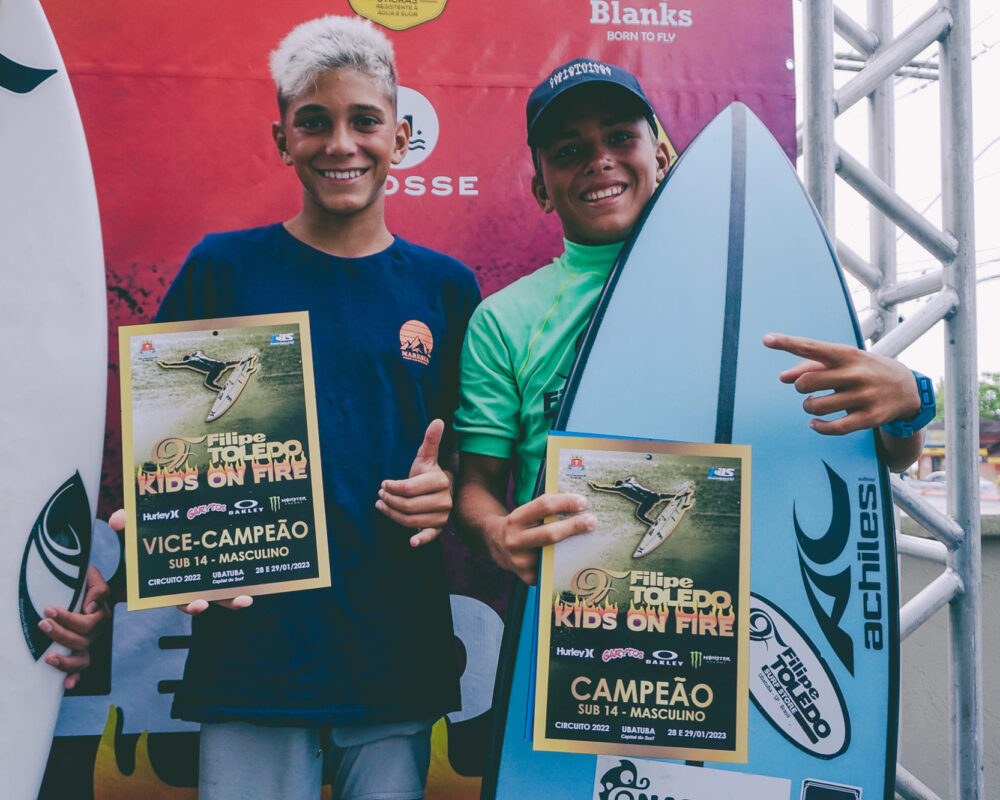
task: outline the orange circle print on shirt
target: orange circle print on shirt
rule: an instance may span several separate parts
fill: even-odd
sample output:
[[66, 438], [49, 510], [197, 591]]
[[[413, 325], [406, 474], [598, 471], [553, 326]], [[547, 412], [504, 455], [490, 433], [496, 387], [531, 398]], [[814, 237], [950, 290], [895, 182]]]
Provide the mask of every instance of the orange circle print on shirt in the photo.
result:
[[401, 352], [404, 359], [418, 362], [425, 365], [429, 364], [433, 349], [433, 337], [429, 328], [422, 322], [418, 320], [410, 320], [402, 325], [399, 333]]

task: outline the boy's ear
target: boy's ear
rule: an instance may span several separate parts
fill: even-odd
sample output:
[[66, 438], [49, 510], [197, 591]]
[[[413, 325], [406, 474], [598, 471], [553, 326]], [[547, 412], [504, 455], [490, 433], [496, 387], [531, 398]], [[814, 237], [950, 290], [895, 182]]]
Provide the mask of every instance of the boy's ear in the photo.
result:
[[274, 140], [280, 156], [286, 165], [292, 165], [292, 160], [287, 148], [287, 142], [282, 123], [276, 121], [272, 123], [272, 136]]
[[670, 163], [670, 158], [667, 144], [661, 140], [656, 140], [656, 151], [655, 155], [656, 161], [656, 182], [659, 183], [664, 180], [669, 169]]
[[532, 176], [531, 183], [531, 192], [540, 208], [546, 213], [550, 213], [555, 209], [549, 197], [541, 175], [537, 172]]
[[391, 164], [399, 164], [404, 159], [408, 151], [408, 145], [411, 133], [409, 122], [405, 119], [402, 119], [397, 122]]

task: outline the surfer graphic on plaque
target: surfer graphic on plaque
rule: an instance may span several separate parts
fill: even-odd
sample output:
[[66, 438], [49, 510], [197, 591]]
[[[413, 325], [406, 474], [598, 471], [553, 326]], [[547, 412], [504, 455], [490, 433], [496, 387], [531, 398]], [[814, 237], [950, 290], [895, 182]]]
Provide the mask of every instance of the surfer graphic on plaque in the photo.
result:
[[[182, 357], [180, 361], [170, 362], [157, 360], [158, 365], [164, 368], [185, 368], [204, 374], [204, 387], [219, 393], [206, 418], [206, 422], [215, 421], [231, 408], [246, 387], [250, 378], [259, 368], [259, 358], [257, 353], [252, 353], [244, 358], [232, 361], [225, 361], [212, 358], [199, 349]], [[232, 373], [224, 384], [220, 383], [221, 376], [231, 369]]]
[[[601, 485], [589, 480], [588, 485], [594, 490], [618, 494], [636, 504], [635, 517], [648, 526], [648, 530], [633, 553], [633, 558], [640, 558], [651, 552], [668, 538], [682, 519], [686, 511], [694, 505], [694, 484], [689, 481], [683, 482], [675, 492], [660, 492], [643, 486], [635, 476], [631, 475], [623, 479], [616, 479], [612, 485]], [[651, 518], [648, 514], [660, 503], [667, 503], [656, 517]]]

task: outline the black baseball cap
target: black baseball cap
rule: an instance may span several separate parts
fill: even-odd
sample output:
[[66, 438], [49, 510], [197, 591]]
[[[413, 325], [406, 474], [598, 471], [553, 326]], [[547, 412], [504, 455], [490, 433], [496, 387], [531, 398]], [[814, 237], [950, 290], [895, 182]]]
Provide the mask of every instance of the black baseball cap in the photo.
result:
[[636, 100], [643, 116], [655, 132], [657, 128], [655, 114], [638, 80], [633, 74], [618, 66], [593, 59], [582, 58], [570, 61], [558, 67], [531, 92], [526, 107], [528, 144], [533, 147], [537, 145], [537, 135], [540, 128], [539, 123], [548, 107], [567, 91], [589, 83], [598, 82], [622, 88]]

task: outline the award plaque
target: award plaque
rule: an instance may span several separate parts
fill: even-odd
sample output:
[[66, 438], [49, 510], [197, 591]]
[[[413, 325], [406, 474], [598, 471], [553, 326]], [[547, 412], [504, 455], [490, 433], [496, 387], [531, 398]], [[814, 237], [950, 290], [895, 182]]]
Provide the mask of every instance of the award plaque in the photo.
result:
[[549, 436], [546, 467], [546, 492], [575, 492], [588, 498], [587, 512], [597, 517], [597, 528], [543, 549], [538, 594], [540, 602], [533, 742], [534, 749], [654, 758], [741, 762], [747, 759], [748, 708], [750, 447], [590, 437], [554, 433]]
[[308, 314], [303, 312], [121, 327], [119, 334], [125, 507], [127, 518], [125, 537], [128, 609], [133, 610], [205, 600], [325, 587], [330, 581]]

